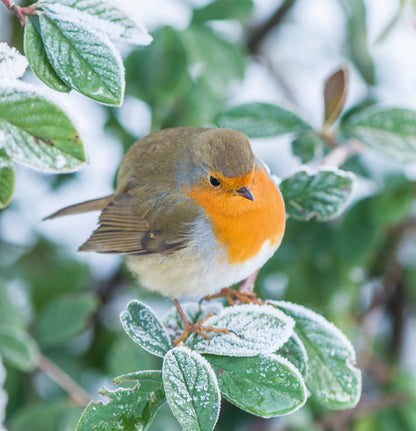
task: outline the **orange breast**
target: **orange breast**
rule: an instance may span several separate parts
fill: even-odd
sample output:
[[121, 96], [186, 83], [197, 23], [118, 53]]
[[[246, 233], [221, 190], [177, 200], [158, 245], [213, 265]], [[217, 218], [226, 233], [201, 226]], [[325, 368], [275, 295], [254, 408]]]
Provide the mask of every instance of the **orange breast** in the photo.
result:
[[271, 245], [279, 244], [283, 235], [285, 224], [285, 211], [283, 199], [279, 191], [273, 182], [263, 170], [255, 170], [254, 175], [254, 182], [249, 187], [255, 201], [251, 201], [238, 195], [214, 188], [208, 184], [203, 186], [199, 184], [183, 192], [205, 209], [207, 215], [212, 222], [214, 233], [218, 241], [226, 247], [230, 263], [241, 263], [257, 255], [262, 247], [265, 241], [269, 240]]

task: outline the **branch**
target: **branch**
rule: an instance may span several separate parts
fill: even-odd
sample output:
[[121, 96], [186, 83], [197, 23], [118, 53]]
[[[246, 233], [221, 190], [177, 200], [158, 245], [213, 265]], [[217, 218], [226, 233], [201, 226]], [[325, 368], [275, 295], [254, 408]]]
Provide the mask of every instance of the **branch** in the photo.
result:
[[348, 159], [355, 155], [359, 153], [363, 150], [364, 146], [362, 143], [356, 140], [350, 140], [344, 144], [336, 147], [322, 160], [320, 166], [336, 166], [338, 167], [345, 163]]
[[252, 54], [256, 54], [259, 50], [259, 48], [264, 39], [269, 33], [272, 29], [278, 26], [283, 20], [286, 15], [295, 4], [296, 0], [284, 0], [282, 4], [268, 20], [260, 26], [254, 29], [249, 36], [246, 44], [248, 51]]
[[34, 15], [38, 15], [39, 13], [40, 12], [36, 9], [39, 7], [39, 3], [37, 2], [23, 8], [19, 6], [11, 0], [1, 0], [6, 7], [14, 14], [17, 16], [22, 26], [24, 26], [25, 22], [26, 16]]
[[60, 368], [44, 356], [41, 354], [38, 365], [38, 369], [43, 372], [69, 394], [69, 395], [76, 404], [84, 407], [90, 402], [90, 398], [86, 391], [74, 380], [66, 373]]

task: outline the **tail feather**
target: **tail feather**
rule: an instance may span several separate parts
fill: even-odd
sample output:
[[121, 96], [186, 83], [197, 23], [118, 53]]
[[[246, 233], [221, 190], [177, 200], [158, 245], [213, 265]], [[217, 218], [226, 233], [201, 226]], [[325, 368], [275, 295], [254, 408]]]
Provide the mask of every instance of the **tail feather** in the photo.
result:
[[92, 211], [101, 210], [109, 204], [113, 197], [113, 194], [108, 196], [104, 197], [83, 202], [65, 207], [46, 217], [42, 220], [47, 220], [62, 216], [71, 215]]

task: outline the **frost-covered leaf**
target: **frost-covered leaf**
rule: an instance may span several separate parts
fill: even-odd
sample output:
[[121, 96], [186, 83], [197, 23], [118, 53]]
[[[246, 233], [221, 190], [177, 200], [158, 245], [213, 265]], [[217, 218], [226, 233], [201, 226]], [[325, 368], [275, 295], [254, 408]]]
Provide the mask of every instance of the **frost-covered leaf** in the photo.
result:
[[208, 333], [209, 340], [195, 334], [191, 335], [186, 342], [191, 348], [202, 353], [209, 353], [217, 355], [232, 356], [254, 356], [260, 353], [271, 353], [277, 351], [289, 338], [293, 330], [294, 323], [292, 319], [277, 310], [273, 307], [266, 305], [245, 304], [226, 308], [219, 315], [213, 316], [207, 319], [204, 325], [219, 328], [226, 328], [231, 332], [227, 333]]
[[361, 393], [361, 371], [355, 368], [356, 358], [354, 349], [349, 341], [341, 331], [321, 316], [299, 305], [281, 301], [268, 301], [290, 316], [295, 320], [295, 332], [299, 337], [307, 352], [309, 370], [306, 385], [319, 402], [329, 408], [336, 409], [353, 408], [359, 400]]
[[[219, 314], [225, 307], [219, 302], [206, 302], [202, 303], [196, 302], [189, 302], [181, 304], [182, 311], [191, 323], [196, 323], [200, 321], [210, 313]], [[176, 307], [172, 307], [163, 319], [163, 323], [166, 327], [179, 328], [180, 330], [184, 330], [182, 321], [177, 311]]]
[[86, 329], [89, 319], [98, 306], [98, 301], [95, 295], [86, 293], [67, 297], [62, 296], [50, 301], [42, 312], [39, 318], [38, 331], [39, 342], [44, 346], [53, 346], [64, 343], [77, 334]]
[[301, 134], [295, 139], [292, 142], [292, 151], [295, 156], [298, 156], [303, 164], [308, 162], [316, 158], [322, 157], [324, 153], [324, 149], [326, 145], [322, 137], [318, 135], [316, 131], [311, 130]]
[[6, 362], [22, 371], [28, 372], [34, 370], [38, 363], [39, 351], [37, 344], [27, 332], [20, 328], [4, 324], [0, 324], [0, 354]]
[[24, 50], [28, 61], [34, 73], [44, 84], [57, 91], [63, 92], [67, 92], [71, 89], [60, 79], [51, 65], [45, 51], [44, 45], [40, 34], [39, 17], [27, 17], [24, 29]]
[[16, 49], [3, 42], [0, 42], [0, 82], [4, 80], [10, 80], [17, 79], [23, 76], [27, 68], [28, 64], [26, 58], [19, 53]]
[[328, 126], [332, 125], [339, 117], [344, 106], [347, 94], [348, 86], [348, 69], [344, 66], [339, 69], [326, 79], [324, 90], [324, 106], [325, 110], [324, 115], [324, 124]]
[[416, 112], [411, 110], [395, 108], [371, 108], [361, 111], [354, 115], [348, 116], [341, 125], [341, 131], [343, 136], [350, 139], [356, 139], [368, 146], [399, 162], [412, 162], [416, 161]]
[[254, 5], [252, 0], [216, 0], [206, 5], [199, 9], [195, 9], [193, 13], [193, 22], [201, 22], [213, 20], [239, 20], [246, 19], [252, 11]]
[[72, 122], [64, 112], [31, 86], [16, 81], [13, 85], [0, 85], [0, 141], [8, 155], [15, 161], [43, 171], [54, 172], [64, 172], [76, 170], [84, 164], [86, 160], [82, 142]]
[[234, 107], [220, 114], [216, 117], [216, 121], [219, 126], [238, 130], [252, 138], [276, 136], [291, 133], [299, 133], [311, 129], [311, 126], [307, 123], [295, 113], [283, 107], [264, 103], [250, 103]]
[[285, 344], [281, 347], [277, 353], [279, 354], [292, 363], [301, 374], [305, 378], [308, 374], [308, 358], [306, 350], [301, 341], [299, 337], [294, 332]]
[[0, 129], [0, 209], [6, 207], [9, 203], [11, 199], [13, 193], [14, 185], [14, 170], [12, 161], [6, 153], [4, 149], [2, 149], [2, 132]]
[[159, 371], [144, 371], [140, 373], [132, 373], [131, 378], [125, 378], [129, 375], [117, 377], [117, 383], [127, 380], [137, 381], [136, 385], [130, 389], [121, 388], [113, 391], [103, 388], [99, 392], [108, 398], [108, 403], [96, 402], [90, 402], [84, 411], [79, 421], [76, 431], [98, 431], [139, 430], [143, 431], [147, 430], [160, 407], [165, 400], [162, 379], [162, 373]]
[[99, 33], [92, 29], [86, 27], [69, 16], [61, 15], [59, 5], [48, 4], [45, 12], [40, 15], [39, 19], [42, 38], [49, 61], [61, 80], [70, 87], [99, 102], [112, 105], [121, 105], [124, 95], [124, 67], [120, 56], [106, 35]]
[[351, 196], [354, 178], [352, 174], [338, 169], [332, 170], [307, 171], [305, 170], [299, 171], [282, 181], [279, 186], [285, 201], [286, 211], [289, 216], [297, 220], [304, 221], [308, 221], [315, 217], [317, 221], [327, 221], [339, 215], [345, 208]]
[[120, 316], [121, 321], [124, 329], [133, 341], [149, 352], [157, 356], [163, 357], [171, 348], [171, 344], [170, 339], [165, 329], [160, 321], [150, 308], [145, 304], [136, 300], [128, 302], [127, 311], [123, 311]]
[[292, 413], [304, 404], [307, 397], [305, 384], [299, 371], [288, 361], [280, 356], [273, 354], [263, 355], [261, 354], [255, 357], [236, 358], [230, 357], [207, 355], [206, 358], [213, 367], [216, 373], [221, 393], [226, 399], [241, 409], [248, 412], [265, 418]]
[[110, 39], [116, 39], [131, 43], [138, 45], [147, 45], [153, 40], [141, 23], [137, 22], [116, 6], [115, 2], [108, 0], [42, 0], [41, 4], [47, 7], [51, 4], [54, 6], [58, 5], [58, 10], [63, 14], [68, 14], [85, 26], [96, 29], [96, 31], [106, 33]]
[[214, 428], [217, 421], [220, 409], [220, 394], [216, 377], [214, 372], [206, 359], [197, 353], [185, 347], [176, 347], [168, 352], [164, 358], [163, 369], [163, 381], [167, 401], [174, 415], [185, 430], [200, 431], [210, 431]]

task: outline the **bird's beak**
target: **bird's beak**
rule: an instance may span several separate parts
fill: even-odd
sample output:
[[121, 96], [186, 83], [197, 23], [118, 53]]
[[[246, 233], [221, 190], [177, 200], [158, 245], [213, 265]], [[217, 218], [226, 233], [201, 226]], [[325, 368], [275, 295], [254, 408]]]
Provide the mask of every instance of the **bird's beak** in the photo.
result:
[[250, 191], [248, 187], [244, 186], [237, 190], [237, 192], [239, 195], [252, 201], [254, 201], [254, 198]]

